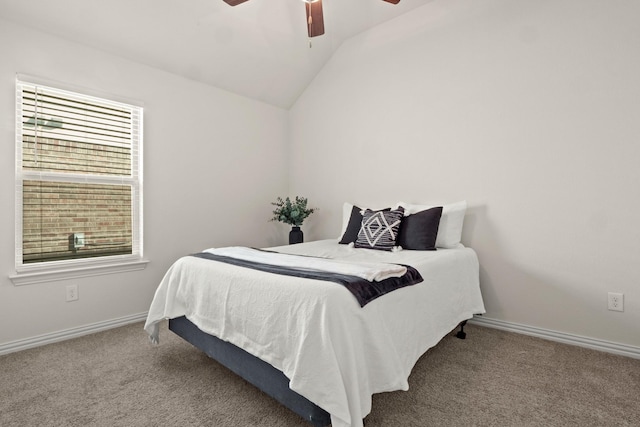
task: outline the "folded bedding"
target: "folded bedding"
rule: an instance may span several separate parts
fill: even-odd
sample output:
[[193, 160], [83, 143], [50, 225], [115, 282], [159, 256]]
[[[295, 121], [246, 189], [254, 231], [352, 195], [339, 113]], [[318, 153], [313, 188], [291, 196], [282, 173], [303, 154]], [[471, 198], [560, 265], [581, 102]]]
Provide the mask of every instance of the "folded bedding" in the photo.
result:
[[[349, 262], [316, 257], [287, 254], [242, 247], [213, 249], [192, 255], [197, 257], [244, 267], [270, 273], [309, 279], [329, 281], [342, 285], [353, 294], [362, 308], [375, 299], [395, 290], [422, 282], [422, 278], [417, 270], [410, 266], [382, 263]], [[405, 271], [403, 275], [398, 275], [401, 271]]]
[[203, 252], [234, 258], [279, 266], [322, 271], [359, 277], [370, 282], [383, 280], [392, 277], [400, 277], [406, 273], [407, 268], [401, 265], [389, 263], [357, 261], [348, 261], [319, 257], [305, 256], [268, 251], [245, 247], [226, 247], [224, 248], [208, 249]]

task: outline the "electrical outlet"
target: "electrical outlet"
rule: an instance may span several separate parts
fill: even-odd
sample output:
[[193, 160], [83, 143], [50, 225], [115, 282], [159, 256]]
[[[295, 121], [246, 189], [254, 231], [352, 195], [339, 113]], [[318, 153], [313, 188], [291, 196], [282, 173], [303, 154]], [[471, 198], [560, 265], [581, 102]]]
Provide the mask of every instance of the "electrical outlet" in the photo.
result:
[[69, 302], [78, 300], [78, 285], [70, 285], [66, 286], [66, 301]]
[[615, 293], [609, 292], [608, 295], [608, 309], [614, 311], [624, 311], [624, 294], [620, 293]]

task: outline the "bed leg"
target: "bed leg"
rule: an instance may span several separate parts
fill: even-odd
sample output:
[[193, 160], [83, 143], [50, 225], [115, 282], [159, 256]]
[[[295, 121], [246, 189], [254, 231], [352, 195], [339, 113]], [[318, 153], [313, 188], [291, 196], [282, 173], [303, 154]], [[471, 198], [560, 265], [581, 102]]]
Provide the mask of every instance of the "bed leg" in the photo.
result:
[[460, 339], [464, 339], [466, 338], [466, 334], [463, 329], [467, 322], [467, 320], [465, 320], [459, 324], [460, 329], [456, 334], [455, 336]]

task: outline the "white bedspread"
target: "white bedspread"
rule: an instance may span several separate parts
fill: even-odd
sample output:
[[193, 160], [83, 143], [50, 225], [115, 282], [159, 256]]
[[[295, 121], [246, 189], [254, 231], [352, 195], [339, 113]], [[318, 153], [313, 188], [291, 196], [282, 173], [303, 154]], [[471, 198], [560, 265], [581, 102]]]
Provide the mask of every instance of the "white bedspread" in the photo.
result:
[[425, 279], [422, 283], [401, 288], [373, 301], [361, 308], [355, 298], [343, 287], [335, 283], [266, 273], [232, 265], [189, 256], [181, 258], [172, 265], [158, 287], [150, 308], [145, 328], [153, 339], [158, 339], [158, 321], [184, 315], [203, 331], [235, 344], [279, 369], [290, 379], [290, 388], [330, 412], [333, 427], [362, 427], [362, 419], [371, 411], [371, 397], [374, 393], [408, 389], [408, 377], [417, 359], [462, 321], [485, 311], [479, 287], [479, 267], [475, 252], [461, 245], [456, 249], [390, 252], [351, 248], [333, 239], [270, 249], [295, 254], [321, 256], [347, 260], [406, 264], [415, 267]]

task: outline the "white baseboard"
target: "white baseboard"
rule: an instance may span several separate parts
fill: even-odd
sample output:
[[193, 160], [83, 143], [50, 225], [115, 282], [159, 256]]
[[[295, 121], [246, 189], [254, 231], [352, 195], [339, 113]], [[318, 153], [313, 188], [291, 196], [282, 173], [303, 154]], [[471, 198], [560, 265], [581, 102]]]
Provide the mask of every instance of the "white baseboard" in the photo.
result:
[[563, 343], [592, 349], [638, 359], [640, 359], [640, 347], [591, 338], [535, 327], [494, 319], [483, 316], [476, 316], [468, 322], [470, 323], [501, 330], [523, 334]]
[[70, 339], [122, 326], [133, 323], [144, 321], [147, 316], [146, 312], [104, 321], [82, 326], [55, 332], [2, 344], [0, 344], [0, 355], [6, 354], [40, 346]]
[[[483, 316], [476, 316], [468, 322], [470, 323], [501, 330], [528, 335], [563, 343], [597, 350], [633, 358], [640, 359], [640, 347], [633, 346], [544, 329], [490, 318]], [[0, 355], [6, 354], [74, 338], [138, 322], [144, 321], [147, 316], [145, 312], [73, 328], [7, 343], [0, 345]]]

